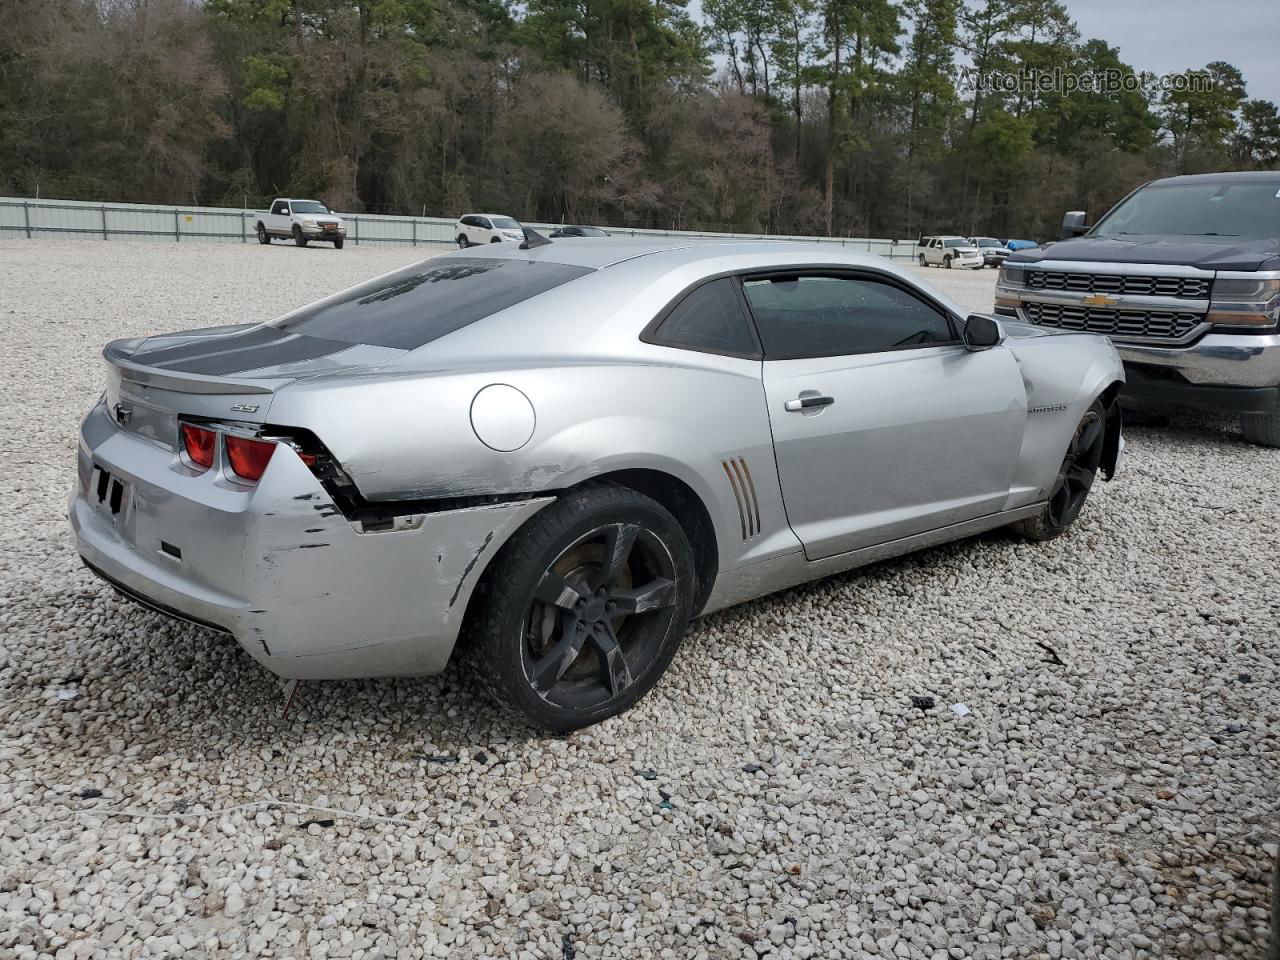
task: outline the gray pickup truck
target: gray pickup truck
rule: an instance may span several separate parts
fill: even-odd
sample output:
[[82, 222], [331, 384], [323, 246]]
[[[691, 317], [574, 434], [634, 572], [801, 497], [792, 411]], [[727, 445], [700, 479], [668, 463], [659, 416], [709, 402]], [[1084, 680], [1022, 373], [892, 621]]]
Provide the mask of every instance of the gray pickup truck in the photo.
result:
[[1175, 405], [1240, 415], [1245, 439], [1265, 446], [1280, 447], [1280, 172], [1238, 172], [1175, 177], [1153, 181], [1133, 191], [1090, 228], [1082, 212], [1067, 213], [1059, 242], [1012, 253], [1001, 268], [993, 312], [1048, 327], [1104, 333], [1112, 339], [1125, 364], [1127, 383], [1122, 400], [1136, 408]]

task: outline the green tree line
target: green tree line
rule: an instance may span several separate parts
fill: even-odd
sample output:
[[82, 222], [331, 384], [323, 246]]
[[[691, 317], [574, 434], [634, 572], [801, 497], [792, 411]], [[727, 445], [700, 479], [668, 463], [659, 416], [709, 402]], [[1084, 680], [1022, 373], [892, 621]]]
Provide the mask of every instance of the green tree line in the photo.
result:
[[1274, 167], [1280, 160], [1280, 120], [1275, 103], [1247, 98], [1244, 77], [1227, 62], [1196, 68], [1197, 85], [1112, 91], [975, 82], [998, 75], [1133, 73], [1107, 38], [1084, 38], [1057, 0], [704, 0], [695, 13], [675, 0], [0, 0], [0, 192], [76, 199], [257, 205], [272, 195], [316, 196], [341, 210], [452, 215], [481, 208], [539, 220], [781, 233], [908, 237], [934, 231], [1048, 237], [1068, 207], [1099, 212], [1142, 181], [1168, 173]]

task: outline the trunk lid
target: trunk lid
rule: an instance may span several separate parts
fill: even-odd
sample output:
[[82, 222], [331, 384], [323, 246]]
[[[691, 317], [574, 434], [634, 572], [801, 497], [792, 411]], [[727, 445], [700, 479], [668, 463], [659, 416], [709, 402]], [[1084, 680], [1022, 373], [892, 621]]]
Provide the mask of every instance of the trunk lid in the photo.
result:
[[248, 324], [108, 343], [102, 354], [108, 365], [106, 402], [109, 413], [120, 428], [175, 450], [179, 444], [179, 416], [257, 424], [266, 423], [276, 391], [302, 379], [360, 369], [404, 355], [404, 350], [326, 340], [292, 334], [264, 325]]

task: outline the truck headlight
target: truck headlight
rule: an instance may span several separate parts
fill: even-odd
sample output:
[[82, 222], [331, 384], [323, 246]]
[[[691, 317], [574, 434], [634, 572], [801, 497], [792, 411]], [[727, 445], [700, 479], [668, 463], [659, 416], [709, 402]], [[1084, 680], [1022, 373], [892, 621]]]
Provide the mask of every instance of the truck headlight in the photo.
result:
[[995, 307], [1004, 315], [1016, 315], [1016, 310], [1021, 304], [1020, 290], [1026, 287], [1024, 268], [1020, 265], [1010, 265], [1001, 262], [998, 269], [998, 276], [994, 300]]
[[1228, 326], [1247, 326], [1270, 327], [1280, 322], [1280, 279], [1216, 279], [1212, 284], [1209, 309], [1205, 319], [1212, 324]]
[[1012, 287], [1025, 287], [1025, 272], [1023, 267], [1019, 265], [1011, 265], [1006, 263], [999, 268], [998, 277], [998, 284], [1001, 286]]
[[312, 219], [304, 219], [302, 222], [302, 226], [305, 228], [310, 228], [314, 229], [318, 228], [318, 224], [316, 220]]

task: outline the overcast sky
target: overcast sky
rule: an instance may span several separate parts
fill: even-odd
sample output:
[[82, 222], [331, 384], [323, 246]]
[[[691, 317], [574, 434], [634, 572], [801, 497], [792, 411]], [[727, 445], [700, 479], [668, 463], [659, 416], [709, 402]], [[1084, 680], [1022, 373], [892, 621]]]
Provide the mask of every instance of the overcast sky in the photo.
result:
[[1274, 0], [1070, 0], [1062, 0], [1068, 12], [1076, 22], [1083, 38], [1100, 38], [1119, 49], [1121, 58], [1136, 70], [1164, 74], [1202, 67], [1208, 62], [1223, 60], [1240, 68], [1246, 82], [1246, 95], [1252, 99], [1266, 99], [1280, 104], [1280, 5]]

